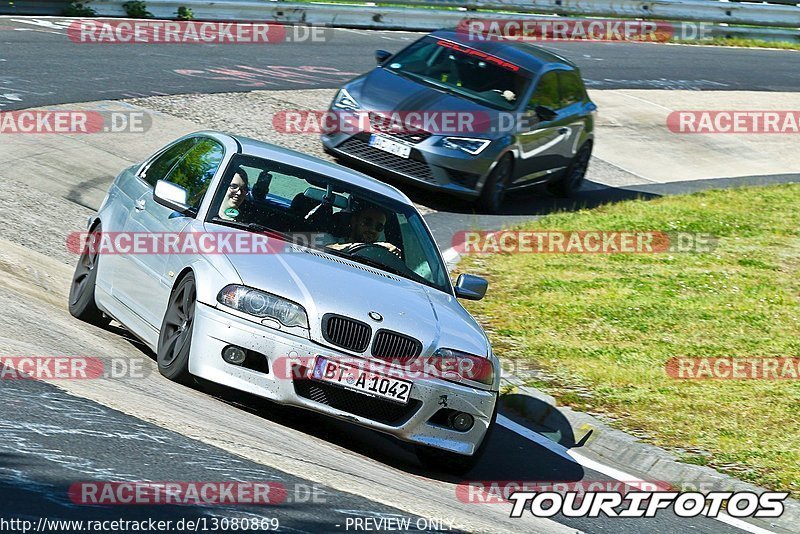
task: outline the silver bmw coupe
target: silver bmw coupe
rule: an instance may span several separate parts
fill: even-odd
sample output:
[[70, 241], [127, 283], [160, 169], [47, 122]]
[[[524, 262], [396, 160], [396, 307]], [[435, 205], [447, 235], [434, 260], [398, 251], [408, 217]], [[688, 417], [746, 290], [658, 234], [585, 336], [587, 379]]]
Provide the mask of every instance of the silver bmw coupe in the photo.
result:
[[69, 295], [69, 309], [74, 317], [102, 326], [115, 319], [156, 352], [159, 371], [168, 379], [185, 383], [198, 378], [374, 429], [413, 444], [421, 463], [428, 468], [461, 474], [472, 468], [483, 451], [496, 418], [500, 367], [485, 333], [456, 299], [481, 299], [488, 286], [482, 278], [462, 274], [454, 287], [426, 222], [405, 195], [393, 187], [341, 166], [254, 140], [213, 132], [198, 132], [174, 141], [143, 163], [123, 170], [112, 184], [97, 214], [90, 218]]

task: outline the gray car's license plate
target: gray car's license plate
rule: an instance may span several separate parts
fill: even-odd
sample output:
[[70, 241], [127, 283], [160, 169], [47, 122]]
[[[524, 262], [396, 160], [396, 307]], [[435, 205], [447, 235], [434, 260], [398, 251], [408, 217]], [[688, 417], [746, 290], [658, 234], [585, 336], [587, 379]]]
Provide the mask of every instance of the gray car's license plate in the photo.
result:
[[409, 158], [411, 147], [382, 136], [372, 134], [370, 137], [369, 145], [380, 150], [396, 155], [403, 158]]
[[312, 376], [316, 380], [333, 383], [348, 389], [406, 404], [409, 400], [412, 383], [365, 370], [353, 365], [346, 364], [318, 356], [316, 359]]

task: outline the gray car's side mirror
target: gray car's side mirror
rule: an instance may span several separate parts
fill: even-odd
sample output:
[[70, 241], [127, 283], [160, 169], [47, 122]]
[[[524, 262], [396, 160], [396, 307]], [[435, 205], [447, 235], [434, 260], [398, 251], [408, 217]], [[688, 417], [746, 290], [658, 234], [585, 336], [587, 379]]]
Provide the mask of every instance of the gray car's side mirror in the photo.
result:
[[461, 274], [458, 278], [455, 287], [455, 291], [456, 297], [471, 300], [481, 300], [485, 295], [488, 288], [488, 281], [485, 279], [477, 276], [466, 274]]
[[391, 58], [392, 53], [385, 50], [376, 50], [375, 53], [375, 57], [376, 61], [379, 65], [386, 61], [390, 56]]
[[559, 114], [551, 108], [541, 105], [537, 105], [533, 110], [537, 117], [542, 121], [546, 122], [554, 120]]
[[188, 201], [188, 193], [186, 189], [173, 183], [162, 180], [158, 180], [154, 189], [153, 198], [155, 202], [180, 213], [185, 214], [191, 211]]

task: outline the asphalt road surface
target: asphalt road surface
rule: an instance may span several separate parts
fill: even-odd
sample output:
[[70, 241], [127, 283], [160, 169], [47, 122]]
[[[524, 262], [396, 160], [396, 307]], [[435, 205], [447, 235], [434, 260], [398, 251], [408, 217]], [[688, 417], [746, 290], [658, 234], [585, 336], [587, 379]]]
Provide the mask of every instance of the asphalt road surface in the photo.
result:
[[[327, 43], [309, 42], [235, 45], [231, 44], [117, 44], [108, 46], [72, 42], [67, 35], [68, 20], [0, 17], [0, 110], [11, 110], [44, 105], [169, 94], [334, 87], [374, 66], [373, 51], [378, 48], [396, 52], [422, 34], [384, 31], [326, 30]], [[800, 52], [615, 42], [601, 43], [558, 42], [544, 45], [578, 63], [590, 88], [623, 88], [793, 91], [800, 87]]]

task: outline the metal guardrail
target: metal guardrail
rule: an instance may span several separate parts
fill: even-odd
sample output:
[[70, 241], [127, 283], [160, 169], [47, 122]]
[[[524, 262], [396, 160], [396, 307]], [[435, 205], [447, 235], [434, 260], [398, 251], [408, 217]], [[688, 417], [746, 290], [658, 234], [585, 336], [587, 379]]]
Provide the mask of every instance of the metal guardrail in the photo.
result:
[[[705, 37], [736, 37], [800, 42], [800, 6], [786, 6], [701, 0], [425, 0], [385, 0], [393, 3], [419, 7], [426, 6], [451, 7], [460, 9], [414, 9], [410, 7], [385, 7], [361, 4], [291, 3], [261, 0], [146, 0], [147, 7], [157, 18], [168, 19], [175, 18], [178, 7], [190, 7], [198, 20], [275, 21], [285, 23], [372, 29], [391, 29], [427, 31], [445, 27], [456, 27], [463, 18], [517, 19], [551, 17], [567, 13], [615, 18], [635, 18], [709, 23], [721, 20], [723, 24], [705, 24]], [[59, 14], [67, 2], [63, 0], [35, 1], [17, 0], [14, 5], [27, 11], [16, 10], [11, 14]], [[89, 4], [101, 16], [124, 17], [123, 0], [92, 0]], [[488, 8], [484, 6], [502, 6], [511, 13], [471, 10]], [[30, 12], [38, 7], [49, 11]], [[737, 22], [748, 26], [730, 26]], [[1, 9], [7, 0], [0, 0]], [[687, 39], [699, 37], [688, 34]], [[512, 13], [525, 9], [523, 14]]]
[[[795, 28], [800, 28], [800, 6], [697, 0], [384, 0], [395, 4], [431, 7], [445, 7], [488, 10], [501, 10], [522, 13], [534, 13], [552, 15], [571, 15], [620, 18], [634, 18]], [[336, 7], [347, 9], [357, 8], [378, 15], [376, 22], [380, 22], [380, 14], [389, 8], [364, 5], [358, 6], [343, 4], [286, 4], [249, 0], [218, 1], [200, 0], [148, 0], [147, 5], [149, 10], [159, 17], [168, 12], [171, 17], [181, 5], [191, 8], [198, 18], [207, 18], [263, 20], [267, 14], [298, 9], [308, 13], [319, 10], [326, 10], [331, 14]], [[121, 7], [123, 0], [95, 0], [90, 5], [104, 15], [125, 15]], [[408, 18], [425, 16], [433, 10], [426, 9], [421, 12], [408, 12]]]

